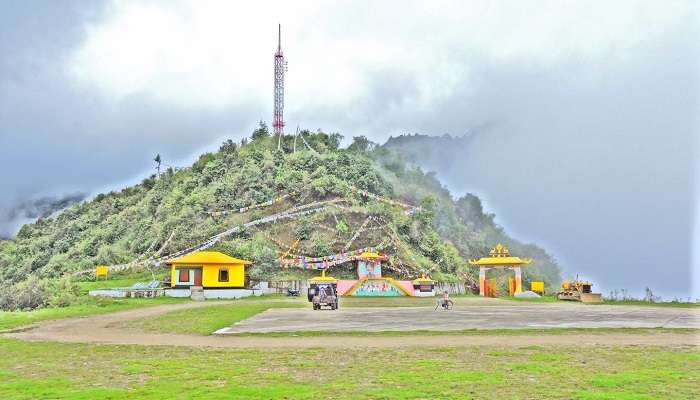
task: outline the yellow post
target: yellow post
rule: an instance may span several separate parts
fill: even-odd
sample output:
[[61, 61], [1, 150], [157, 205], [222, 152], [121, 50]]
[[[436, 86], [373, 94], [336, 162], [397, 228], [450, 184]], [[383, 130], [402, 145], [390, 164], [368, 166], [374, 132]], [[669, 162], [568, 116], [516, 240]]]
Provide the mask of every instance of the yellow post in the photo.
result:
[[498, 291], [496, 278], [486, 279], [487, 283], [488, 291], [488, 297], [497, 297], [498, 295]]
[[508, 288], [509, 296], [513, 296], [515, 293], [515, 279], [512, 277], [508, 277]]
[[484, 267], [480, 267], [479, 274], [479, 295], [481, 296], [485, 296], [485, 292], [486, 268]]
[[515, 273], [515, 294], [522, 292], [522, 274], [520, 265], [515, 267], [513, 267], [513, 269]]

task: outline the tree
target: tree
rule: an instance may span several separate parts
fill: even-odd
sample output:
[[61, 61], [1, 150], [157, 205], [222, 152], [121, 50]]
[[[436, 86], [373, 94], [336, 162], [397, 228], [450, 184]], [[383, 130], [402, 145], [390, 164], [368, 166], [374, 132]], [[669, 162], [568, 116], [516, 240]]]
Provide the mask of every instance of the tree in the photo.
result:
[[344, 136], [339, 133], [331, 133], [328, 138], [329, 146], [331, 149], [335, 150], [339, 148], [341, 142], [344, 137]]
[[237, 144], [230, 139], [227, 139], [227, 140], [223, 142], [219, 149], [220, 152], [227, 154], [232, 154], [236, 153], [237, 149]]
[[373, 144], [366, 136], [363, 135], [359, 136], [353, 137], [353, 141], [347, 150], [358, 152], [366, 152], [372, 148]]
[[257, 140], [261, 138], [265, 138], [270, 136], [270, 134], [267, 126], [265, 122], [261, 120], [259, 122], [258, 128], [257, 128], [253, 131], [252, 136], [251, 135], [252, 140]]
[[417, 217], [421, 222], [427, 226], [432, 226], [434, 220], [436, 215], [436, 199], [431, 195], [426, 195], [421, 201], [420, 211], [417, 215]]
[[306, 240], [310, 239], [311, 235], [312, 235], [313, 229], [311, 222], [308, 217], [299, 218], [299, 223], [295, 231], [295, 237], [300, 240]]
[[481, 200], [476, 196], [470, 193], [466, 193], [464, 196], [458, 199], [456, 204], [457, 206], [456, 210], [458, 215], [462, 218], [464, 222], [472, 223], [475, 227], [482, 228], [487, 221], [487, 217], [484, 213]]
[[160, 175], [160, 171], [161, 163], [162, 162], [160, 154], [157, 154], [153, 160], [156, 164], [155, 170], [156, 168], [158, 177]]

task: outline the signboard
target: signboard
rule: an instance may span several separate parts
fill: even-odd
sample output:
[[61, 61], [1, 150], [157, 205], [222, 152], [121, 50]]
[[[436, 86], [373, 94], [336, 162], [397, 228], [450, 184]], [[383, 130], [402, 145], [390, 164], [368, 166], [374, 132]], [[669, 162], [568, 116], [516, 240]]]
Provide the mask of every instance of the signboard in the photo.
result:
[[540, 281], [534, 281], [532, 282], [531, 283], [531, 291], [538, 293], [544, 293], [544, 282]]
[[108, 267], [103, 265], [101, 265], [96, 267], [95, 272], [96, 277], [104, 276], [106, 277], [108, 273]]
[[431, 283], [421, 283], [419, 286], [419, 291], [422, 292], [431, 292], [433, 289], [433, 284]]

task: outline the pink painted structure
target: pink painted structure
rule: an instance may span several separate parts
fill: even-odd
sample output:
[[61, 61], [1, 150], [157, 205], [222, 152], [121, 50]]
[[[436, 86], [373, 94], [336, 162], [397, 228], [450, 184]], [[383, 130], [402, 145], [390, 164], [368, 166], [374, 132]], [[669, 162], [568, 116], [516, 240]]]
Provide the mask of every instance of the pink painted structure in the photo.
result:
[[404, 290], [412, 295], [414, 295], [414, 289], [412, 281], [395, 281], [397, 282], [402, 286]]
[[338, 295], [344, 295], [352, 286], [356, 284], [357, 280], [338, 280], [337, 283], [337, 289]]
[[399, 281], [382, 277], [381, 268], [382, 261], [386, 261], [388, 257], [375, 253], [364, 252], [357, 260], [357, 272], [359, 280], [338, 280], [337, 285], [337, 291], [339, 295], [360, 296], [402, 296], [406, 295], [411, 296], [415, 295], [412, 281]]

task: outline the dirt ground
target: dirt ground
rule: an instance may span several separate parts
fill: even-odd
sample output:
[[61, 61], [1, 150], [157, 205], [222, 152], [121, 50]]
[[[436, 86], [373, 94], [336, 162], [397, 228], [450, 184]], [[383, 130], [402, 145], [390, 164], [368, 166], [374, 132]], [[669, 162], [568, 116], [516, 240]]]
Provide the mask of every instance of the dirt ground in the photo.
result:
[[[215, 305], [228, 304], [224, 302], [209, 303], [205, 302], [162, 305], [108, 314], [43, 322], [32, 328], [20, 332], [10, 333], [3, 336], [34, 341], [52, 341], [78, 343], [126, 344], [213, 347], [289, 347], [300, 348], [323, 347], [386, 347], [487, 345], [512, 346], [545, 345], [700, 345], [700, 335], [696, 333], [636, 333], [507, 335], [436, 335], [414, 336], [319, 336], [281, 337], [259, 336], [166, 334], [136, 331], [125, 328], [128, 322], [136, 319], [153, 317], [171, 311]], [[397, 323], [396, 315], [406, 314], [403, 319], [424, 328], [421, 317], [427, 321], [441, 319], [445, 324], [430, 327], [434, 329], [449, 329], [451, 321], [468, 319], [478, 321], [501, 313], [512, 318], [521, 313], [520, 319], [527, 319], [529, 308], [550, 316], [562, 311], [552, 305], [514, 303], [509, 305], [488, 306], [488, 315], [478, 306], [469, 307], [470, 313], [458, 310], [439, 312], [429, 308], [364, 308], [343, 310], [339, 312], [314, 312], [310, 310], [290, 310], [272, 309], [235, 325], [233, 328], [261, 326], [261, 322], [281, 317], [292, 325], [300, 323], [293, 318], [333, 319], [341, 324], [350, 317], [362, 316], [373, 321], [374, 325], [361, 327], [379, 329], [378, 321], [385, 321], [388, 329]], [[613, 312], [616, 317], [634, 321], [642, 315], [642, 320], [663, 322], [657, 326], [676, 327], [698, 327], [698, 310], [624, 306], [594, 306], [576, 310], [582, 318], [606, 320]], [[301, 311], [301, 314], [286, 314], [285, 311]], [[411, 325], [402, 329], [421, 329]], [[384, 318], [387, 314], [395, 316], [388, 320]], [[570, 322], [563, 322], [564, 328]], [[481, 311], [480, 317], [474, 316]]]

